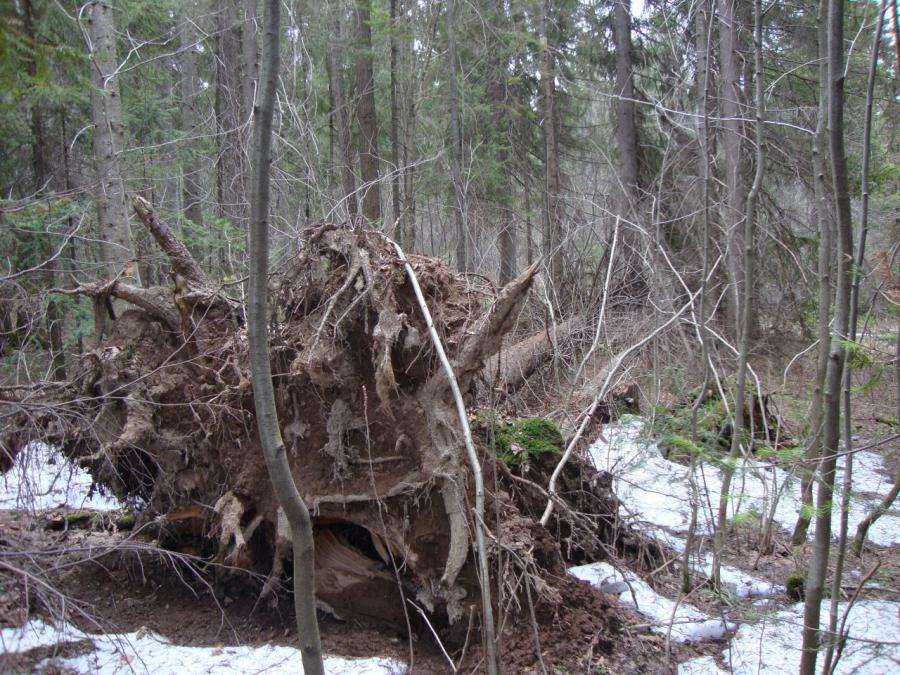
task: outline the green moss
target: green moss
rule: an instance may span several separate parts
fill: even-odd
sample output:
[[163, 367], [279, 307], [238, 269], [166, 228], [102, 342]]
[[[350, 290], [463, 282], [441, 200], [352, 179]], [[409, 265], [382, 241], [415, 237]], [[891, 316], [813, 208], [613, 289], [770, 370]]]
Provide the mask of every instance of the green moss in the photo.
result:
[[[656, 408], [647, 432], [660, 448], [668, 459], [686, 464], [695, 457], [705, 462], [720, 464], [730, 449], [732, 436], [733, 420], [717, 391], [707, 391], [706, 400], [696, 411], [696, 438], [693, 434], [693, 403], [699, 394], [699, 389], [686, 396], [682, 404], [670, 410], [660, 406]], [[741, 442], [745, 447], [749, 444], [760, 459], [790, 462], [794, 459], [795, 448], [774, 449], [768, 445], [761, 419], [763, 414], [755, 390], [748, 389]], [[766, 416], [771, 436], [778, 437], [777, 419], [766, 410]], [[749, 434], [752, 412], [755, 438], [751, 440]]]
[[64, 519], [68, 527], [85, 526], [92, 524], [99, 514], [93, 511], [77, 511], [71, 513], [65, 514]]
[[787, 578], [785, 582], [786, 592], [789, 597], [795, 600], [803, 600], [805, 593], [805, 576], [798, 570], [794, 570]]
[[510, 466], [517, 466], [527, 461], [532, 461], [559, 456], [562, 450], [563, 440], [562, 435], [557, 425], [548, 419], [539, 417], [519, 419], [508, 422], [499, 420], [493, 412], [488, 411], [478, 414], [472, 426], [474, 434], [483, 445]]
[[136, 519], [134, 515], [130, 513], [126, 513], [121, 516], [115, 520], [115, 525], [118, 530], [131, 530], [134, 528]]
[[654, 414], [650, 432], [667, 458], [673, 461], [688, 463], [694, 455], [703, 460], [711, 460], [729, 447], [728, 439], [722, 430], [730, 426], [725, 408], [720, 399], [712, 398], [697, 410], [697, 442], [690, 441], [692, 434], [692, 405], [681, 406], [671, 411], [663, 407], [658, 407]]

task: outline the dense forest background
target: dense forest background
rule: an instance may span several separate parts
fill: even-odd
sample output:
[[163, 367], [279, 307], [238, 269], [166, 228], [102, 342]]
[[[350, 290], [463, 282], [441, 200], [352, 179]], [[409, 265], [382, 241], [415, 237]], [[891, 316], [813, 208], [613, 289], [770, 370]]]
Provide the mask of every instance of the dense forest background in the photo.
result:
[[[653, 412], [652, 427], [694, 472], [714, 448], [723, 486], [709, 545], [716, 589], [729, 531], [728, 495], [737, 460], [764, 449], [800, 477], [803, 503], [794, 532], [779, 535], [801, 547], [815, 531], [806, 583], [807, 623], [817, 625], [831, 551], [831, 507], [838, 455], [852, 457], [854, 439], [890, 445], [900, 423], [900, 104], [900, 6], [892, 0], [741, 2], [734, 0], [468, 0], [283, 0], [274, 106], [269, 220], [271, 268], [281, 271], [323, 245], [323, 222], [390, 236], [407, 253], [435, 257], [456, 271], [452, 282], [427, 268], [465, 302], [450, 293], [438, 320], [464, 368], [469, 398], [511, 417], [539, 414], [557, 422], [570, 452], [599, 409], [616, 395]], [[254, 127], [260, 108], [264, 10], [259, 0], [111, 1], [5, 0], [0, 8], [0, 423], [40, 426], [48, 404], [27, 398], [55, 395], [52, 383], [73, 382], [93, 363], [112, 363], [110, 332], [126, 311], [137, 307], [181, 334], [185, 346], [198, 334], [197, 297], [241, 330], [249, 269]], [[319, 328], [290, 348], [315, 350], [330, 319], [335, 334], [358, 301], [335, 307], [347, 289], [370, 293], [373, 275], [393, 265], [362, 246], [346, 283], [306, 269], [285, 280], [317, 280], [334, 300], [317, 305]], [[471, 328], [454, 310], [473, 318], [509, 298], [498, 291], [528, 269], [510, 306], [517, 322]], [[386, 341], [388, 372], [397, 334], [372, 333], [373, 354]], [[466, 341], [482, 327], [485, 345], [464, 362]], [[759, 550], [768, 556], [779, 534], [760, 526]], [[19, 450], [0, 447], [0, 468]], [[295, 299], [280, 281], [277, 303]], [[899, 477], [880, 514], [891, 509]], [[346, 413], [347, 430], [364, 426]], [[691, 522], [684, 568], [694, 543]], [[857, 404], [867, 422], [854, 427]], [[543, 497], [555, 495], [555, 472]], [[848, 543], [844, 521], [839, 561]], [[554, 510], [550, 497], [540, 526]], [[506, 332], [505, 352], [493, 359]]]
[[[756, 166], [752, 4], [650, 1], [635, 14], [618, 2], [387, 3], [288, 3], [285, 7], [283, 62], [276, 105], [273, 198], [276, 258], [296, 248], [304, 230], [317, 222], [360, 217], [394, 235], [408, 250], [444, 258], [457, 268], [503, 282], [536, 258], [549, 253], [547, 298], [562, 316], [597, 306], [616, 230], [620, 234], [609, 308], [670, 311], [689, 290], [699, 288], [704, 250], [710, 259], [709, 312], [727, 335], [735, 335], [743, 267], [743, 222]], [[128, 194], [146, 198], [216, 278], [229, 283], [245, 276], [249, 140], [260, 38], [256, 2], [118, 2], [98, 27], [94, 6], [22, 0], [5, 3], [2, 32], [2, 183], [4, 232], [3, 341], [5, 358], [33, 378], [43, 366], [17, 348], [41, 345], [58, 359], [80, 353], [94, 321], [87, 305], [45, 291], [103, 277], [111, 260], [134, 261], [132, 274], [147, 286], [160, 281], [165, 272], [140, 228], [129, 226]], [[788, 2], [767, 6], [763, 19], [764, 161], [752, 247], [757, 263], [752, 277], [757, 335], [785, 332], [815, 334], [819, 238], [813, 147], [818, 116], [820, 15], [816, 3]], [[897, 231], [897, 82], [891, 12], [876, 72], [869, 195], [870, 225], [863, 303], [880, 302], [872, 292], [876, 260], [892, 261]], [[859, 202], [867, 70], [878, 3], [850, 2], [846, 9], [847, 64], [845, 130], [851, 194]]]

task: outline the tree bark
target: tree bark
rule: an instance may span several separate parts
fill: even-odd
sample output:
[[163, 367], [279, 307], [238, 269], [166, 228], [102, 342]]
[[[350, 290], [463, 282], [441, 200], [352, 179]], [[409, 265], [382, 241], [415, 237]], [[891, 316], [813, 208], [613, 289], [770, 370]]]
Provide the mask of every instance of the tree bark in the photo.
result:
[[181, 151], [182, 177], [183, 181], [182, 192], [184, 217], [200, 229], [204, 226], [202, 204], [201, 172], [197, 158], [195, 138], [197, 134], [197, 116], [195, 108], [196, 96], [196, 78], [195, 57], [196, 35], [192, 24], [188, 19], [186, 12], [181, 12], [179, 29], [179, 49], [178, 64], [181, 77], [179, 82], [181, 129], [187, 136]]
[[[833, 575], [830, 606], [828, 647], [824, 659], [823, 672], [831, 673], [836, 663], [834, 658], [837, 645], [838, 605], [849, 533], [849, 518], [853, 473], [853, 453], [851, 387], [852, 365], [845, 361], [842, 376], [843, 416], [844, 466], [839, 529], [839, 540]], [[868, 75], [863, 135], [863, 149], [861, 182], [862, 198], [859, 229], [860, 233], [853, 269], [849, 304], [849, 341], [856, 342], [857, 330], [860, 284], [862, 280], [868, 231], [869, 193], [869, 173], [872, 147], [871, 138], [875, 82], [877, 74], [879, 51], [888, 0], [882, 0], [876, 23]], [[837, 660], [841, 656], [838, 650]]]
[[550, 277], [556, 292], [560, 292], [562, 288], [563, 267], [560, 196], [561, 189], [558, 134], [559, 126], [555, 84], [556, 70], [555, 55], [556, 47], [551, 28], [552, 6], [551, 0], [545, 0], [542, 6], [541, 23], [542, 55], [541, 74], [545, 171], [544, 200], [544, 250], [550, 261]]
[[840, 435], [840, 392], [845, 353], [842, 341], [848, 337], [850, 300], [853, 266], [853, 243], [849, 189], [843, 132], [843, 89], [844, 83], [843, 0], [829, 0], [828, 31], [828, 129], [839, 248], [835, 308], [825, 390], [823, 443], [817, 494], [816, 525], [812, 557], [805, 584], [806, 594], [800, 675], [814, 675], [820, 640], [820, 615], [831, 542], [832, 503], [835, 471]]
[[340, 19], [336, 17], [334, 21], [334, 35], [329, 44], [329, 58], [334, 104], [333, 114], [336, 119], [338, 142], [338, 158], [342, 189], [342, 197], [346, 202], [347, 216], [352, 221], [358, 213], [356, 189], [356, 181], [353, 170], [352, 145], [348, 107], [345, 97], [343, 74], [343, 46], [341, 32]]
[[719, 113], [722, 119], [721, 147], [725, 173], [726, 201], [723, 207], [723, 224], [726, 234], [726, 265], [729, 277], [727, 311], [728, 325], [736, 337], [740, 335], [740, 296], [744, 281], [744, 273], [741, 266], [741, 258], [744, 245], [740, 226], [745, 212], [745, 187], [742, 172], [742, 157], [741, 140], [743, 132], [740, 120], [741, 110], [741, 95], [736, 57], [738, 34], [736, 22], [735, 0], [718, 0], [719, 11], [720, 59], [719, 94]]
[[[691, 423], [691, 441], [698, 444], [698, 432], [697, 423], [699, 410], [705, 401], [707, 389], [712, 373], [710, 358], [708, 323], [708, 306], [711, 241], [710, 230], [710, 192], [711, 160], [709, 152], [709, 121], [710, 65], [712, 29], [714, 6], [710, 0], [701, 0], [695, 16], [695, 48], [698, 66], [696, 79], [699, 116], [697, 123], [698, 151], [698, 171], [701, 195], [700, 202], [702, 226], [701, 244], [702, 254], [702, 275], [698, 300], [699, 325], [697, 334], [701, 347], [701, 358], [703, 370], [703, 383], [692, 408]], [[690, 560], [693, 551], [700, 500], [696, 474], [697, 456], [692, 454], [688, 475], [690, 492], [691, 514], [685, 542], [682, 567], [682, 592], [686, 594], [692, 592], [691, 565]]]
[[449, 76], [451, 176], [454, 199], [453, 211], [456, 235], [456, 267], [459, 272], [468, 272], [470, 268], [466, 210], [467, 212], [465, 188], [462, 179], [462, 138], [461, 123], [459, 114], [456, 41], [455, 36], [455, 0], [447, 0], [446, 23], [448, 46]]
[[253, 113], [254, 99], [256, 93], [258, 74], [258, 46], [256, 22], [257, 18], [257, 0], [242, 0], [240, 23], [241, 45], [241, 83], [243, 120], [249, 120]]
[[712, 576], [714, 586], [718, 589], [721, 585], [720, 571], [722, 550], [728, 522], [727, 517], [730, 487], [735, 466], [741, 455], [742, 446], [746, 440], [748, 446], [744, 451], [747, 455], [752, 451], [753, 429], [744, 430], [744, 418], [747, 374], [752, 328], [753, 299], [752, 291], [755, 257], [754, 243], [758, 201], [764, 173], [764, 90], [762, 44], [762, 0], [754, 0], [755, 84], [755, 128], [756, 162], [754, 180], [746, 202], [746, 212], [743, 218], [744, 228], [742, 240], [744, 246], [743, 267], [744, 281], [741, 301], [740, 342], [738, 360], [737, 386], [729, 461], [724, 464], [717, 524], [714, 534]]
[[377, 120], [374, 91], [374, 74], [370, 20], [371, 0], [356, 0], [356, 36], [359, 53], [355, 66], [356, 76], [357, 118], [359, 129], [359, 142], [360, 174], [363, 182], [362, 215], [371, 223], [377, 223], [381, 218], [381, 210], [379, 176], [379, 162]]
[[91, 66], [92, 89], [91, 94], [94, 131], [93, 142], [94, 163], [97, 177], [96, 196], [100, 233], [100, 251], [108, 279], [119, 279], [140, 285], [138, 269], [136, 264], [126, 203], [122, 159], [125, 141], [117, 68], [116, 42], [112, 6], [110, 0], [98, 0], [88, 4], [86, 8]]
[[391, 182], [392, 216], [393, 220], [392, 229], [396, 234], [396, 238], [402, 240], [400, 182], [399, 143], [399, 113], [397, 71], [398, 67], [397, 26], [397, 8], [398, 0], [390, 0], [390, 85], [391, 127], [390, 131], [391, 141]]
[[248, 215], [245, 182], [246, 172], [244, 156], [245, 138], [243, 130], [247, 120], [241, 74], [243, 57], [240, 26], [238, 19], [237, 4], [230, 0], [218, 0], [217, 8], [215, 52], [216, 74], [215, 111], [218, 141], [217, 174], [217, 198], [221, 215], [229, 220], [234, 227], [245, 230]]
[[631, 297], [638, 298], [645, 294], [648, 282], [642, 273], [641, 246], [641, 235], [630, 223], [639, 223], [644, 218], [639, 208], [643, 190], [640, 182], [638, 156], [638, 130], [636, 120], [636, 112], [631, 32], [631, 11], [630, 0], [616, 0], [613, 11], [613, 29], [615, 45], [616, 111], [616, 141], [618, 152], [618, 176], [620, 183], [621, 196], [618, 202], [618, 214], [626, 220], [621, 234], [625, 244], [622, 269], [618, 274]]
[[[40, 103], [36, 102], [31, 104], [30, 117], [30, 122], [32, 138], [32, 166], [34, 177], [34, 193], [40, 192], [45, 189], [50, 178], [50, 174], [45, 134], [43, 113]], [[31, 78], [35, 78], [37, 74], [37, 68], [36, 53], [39, 48], [35, 24], [36, 19], [34, 5], [32, 0], [24, 0], [23, 4], [24, 16], [24, 31], [31, 53], [27, 54], [27, 72]]]
[[554, 350], [570, 343], [575, 335], [584, 328], [582, 316], [576, 315], [556, 325], [555, 335], [551, 336], [550, 328], [543, 329], [524, 339], [505, 348], [497, 357], [490, 360], [485, 368], [485, 376], [492, 379], [495, 374], [500, 375], [493, 384], [504, 389], [508, 394], [518, 391], [533, 374], [553, 357]]
[[613, 12], [613, 29], [615, 42], [616, 84], [616, 138], [618, 149], [618, 170], [623, 196], [621, 212], [626, 213], [635, 208], [639, 200], [640, 192], [638, 169], [638, 154], [637, 129], [635, 115], [635, 97], [631, 49], [631, 10], [629, 0], [616, 0]]
[[279, 64], [280, 26], [280, 0], [266, 0], [264, 56], [259, 101], [254, 114], [254, 137], [252, 161], [250, 244], [250, 274], [248, 296], [248, 334], [252, 381], [258, 428], [267, 466], [276, 497], [289, 522], [293, 544], [294, 586], [294, 603], [304, 671], [308, 675], [320, 675], [324, 673], [314, 594], [315, 586], [314, 543], [310, 514], [295, 485], [279, 427], [269, 355], [267, 298], [268, 278], [268, 263], [269, 171], [272, 121]]
[[[493, 142], [496, 146], [495, 158], [499, 171], [497, 203], [498, 209], [498, 241], [500, 260], [498, 281], [500, 286], [504, 286], [515, 277], [517, 264], [517, 241], [516, 228], [512, 203], [513, 198], [512, 171], [510, 164], [509, 149], [512, 145], [509, 110], [510, 106], [507, 72], [507, 61], [500, 55], [494, 55], [489, 60], [489, 80], [487, 84], [487, 91], [491, 106], [494, 136]], [[500, 32], [507, 30], [507, 18], [503, 3], [499, 3], [495, 9], [496, 17], [494, 24]]]
[[[53, 178], [47, 156], [47, 152], [49, 145], [40, 101], [33, 101], [31, 107], [32, 165], [34, 177], [33, 194], [37, 195], [48, 188]], [[66, 359], [63, 342], [62, 320], [55, 300], [51, 297], [47, 300], [46, 321], [50, 340], [51, 372], [53, 379], [61, 381], [66, 379]], [[27, 60], [27, 72], [33, 79], [37, 74], [37, 49], [39, 48], [35, 24], [36, 18], [32, 0], [23, 0], [25, 36], [32, 51]], [[51, 268], [45, 271], [47, 286], [54, 287], [55, 273]]]
[[828, 188], [826, 182], [826, 163], [824, 155], [827, 140], [826, 133], [828, 109], [827, 96], [828, 89], [827, 0], [819, 0], [817, 32], [818, 39], [819, 75], [818, 116], [812, 149], [815, 207], [819, 238], [818, 265], [818, 300], [817, 335], [818, 341], [816, 376], [810, 408], [809, 438], [807, 442], [801, 478], [801, 497], [803, 505], [792, 535], [792, 546], [799, 546], [806, 542], [813, 506], [812, 488], [816, 462], [821, 453], [824, 388], [830, 348], [829, 330], [831, 301], [831, 275], [833, 259], [833, 228], [828, 201]]

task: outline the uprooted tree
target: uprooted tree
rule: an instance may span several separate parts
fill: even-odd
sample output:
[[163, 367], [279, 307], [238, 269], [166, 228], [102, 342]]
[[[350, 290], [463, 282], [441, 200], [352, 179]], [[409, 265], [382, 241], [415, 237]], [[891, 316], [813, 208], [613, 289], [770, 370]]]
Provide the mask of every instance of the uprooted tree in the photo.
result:
[[[303, 247], [271, 276], [271, 360], [279, 417], [291, 467], [315, 522], [317, 603], [338, 616], [362, 616], [403, 629], [409, 608], [422, 609], [441, 630], [467, 626], [478, 613], [478, 577], [471, 544], [472, 478], [453, 400], [408, 278], [390, 243], [375, 232], [327, 224], [308, 231]], [[52, 444], [90, 470], [98, 485], [142, 506], [140, 519], [158, 529], [163, 545], [205, 550], [220, 563], [269, 575], [261, 594], [275, 598], [292, 551], [288, 524], [274, 497], [256, 433], [245, 324], [241, 305], [210, 279], [144, 200], [133, 198], [134, 210], [170, 260], [172, 287], [142, 289], [116, 280], [60, 291], [90, 296], [103, 307], [108, 297], [126, 300], [133, 306], [112, 322], [107, 338], [85, 357], [70, 381], [2, 392], [16, 412], [2, 445], [11, 456], [36, 440]], [[540, 602], [559, 603], [565, 559], [597, 559], [624, 540], [614, 538], [618, 511], [608, 477], [574, 463], [563, 477], [556, 517], [545, 530], [537, 521], [548, 496], [544, 486], [552, 465], [522, 471], [483, 451], [482, 460], [491, 483], [486, 512], [490, 556], [507, 555], [522, 572], [507, 579], [490, 579], [494, 587], [526, 581]], [[473, 287], [433, 258], [409, 256], [464, 395], [471, 399], [480, 372], [516, 319], [536, 272], [533, 266], [495, 295]]]

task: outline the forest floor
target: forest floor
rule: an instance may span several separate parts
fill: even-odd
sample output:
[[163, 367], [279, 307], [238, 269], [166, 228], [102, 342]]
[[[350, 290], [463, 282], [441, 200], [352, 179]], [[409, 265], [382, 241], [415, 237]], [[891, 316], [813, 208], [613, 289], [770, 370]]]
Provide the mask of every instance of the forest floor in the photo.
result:
[[[37, 447], [0, 480], [0, 539], [16, 539], [18, 560], [0, 559], [34, 571], [34, 584], [24, 595], [0, 584], [0, 672], [184, 672], [295, 672], [300, 658], [293, 637], [293, 610], [284, 594], [276, 605], [257, 606], [258, 579], [215, 581], [198, 573], [189, 559], [165, 552], [140, 537], [114, 526], [123, 505], [91, 490], [91, 477]], [[632, 571], [601, 562], [572, 568], [569, 574], [594, 586], [621, 581], [619, 600], [630, 622], [624, 631], [641, 635], [649, 652], [617, 662], [627, 672], [647, 672], [647, 653], [658, 658], [654, 672], [707, 673], [777, 673], [797, 671], [803, 605], [786, 595], [785, 582], [792, 572], [805, 573], [810, 551], [790, 548], [790, 531], [799, 508], [797, 477], [775, 463], [744, 463], [736, 475], [738, 525], [727, 541], [723, 576], [727, 591], [718, 594], [700, 584], [687, 598], [680, 595], [682, 550], [691, 508], [686, 466], [666, 460], [647, 432], [647, 418], [627, 418], [606, 428], [588, 452], [595, 465], [616, 475], [614, 488], [632, 525], [663, 544], [670, 555], [666, 563], [642, 578]], [[872, 528], [862, 560], [848, 554], [841, 613], [874, 566], [879, 566], [855, 597], [847, 625], [851, 635], [836, 672], [886, 673], [900, 670], [900, 513], [895, 507]], [[322, 634], [328, 673], [451, 673], [447, 662], [426, 630], [410, 639], [323, 615]], [[851, 537], [858, 522], [889, 488], [898, 457], [897, 442], [856, 452], [855, 487], [849, 517]], [[707, 465], [702, 472], [698, 526], [700, 545], [691, 562], [698, 581], [709, 572], [710, 516], [718, 501], [719, 471]], [[871, 394], [856, 397], [857, 448], [889, 435], [890, 402]], [[766, 513], [772, 517], [774, 553], [760, 556], [755, 535]], [[109, 514], [88, 528], [53, 529], [88, 509]], [[796, 391], [782, 394], [778, 405], [785, 415], [803, 415], [804, 397]], [[38, 606], [68, 610], [69, 622], [53, 622], [54, 612], [43, 611], [39, 620], [28, 608]], [[533, 654], [506, 654], [506, 663], [533, 663]], [[53, 589], [42, 586], [42, 577], [58, 580]], [[585, 648], [573, 639], [572, 650]]]

